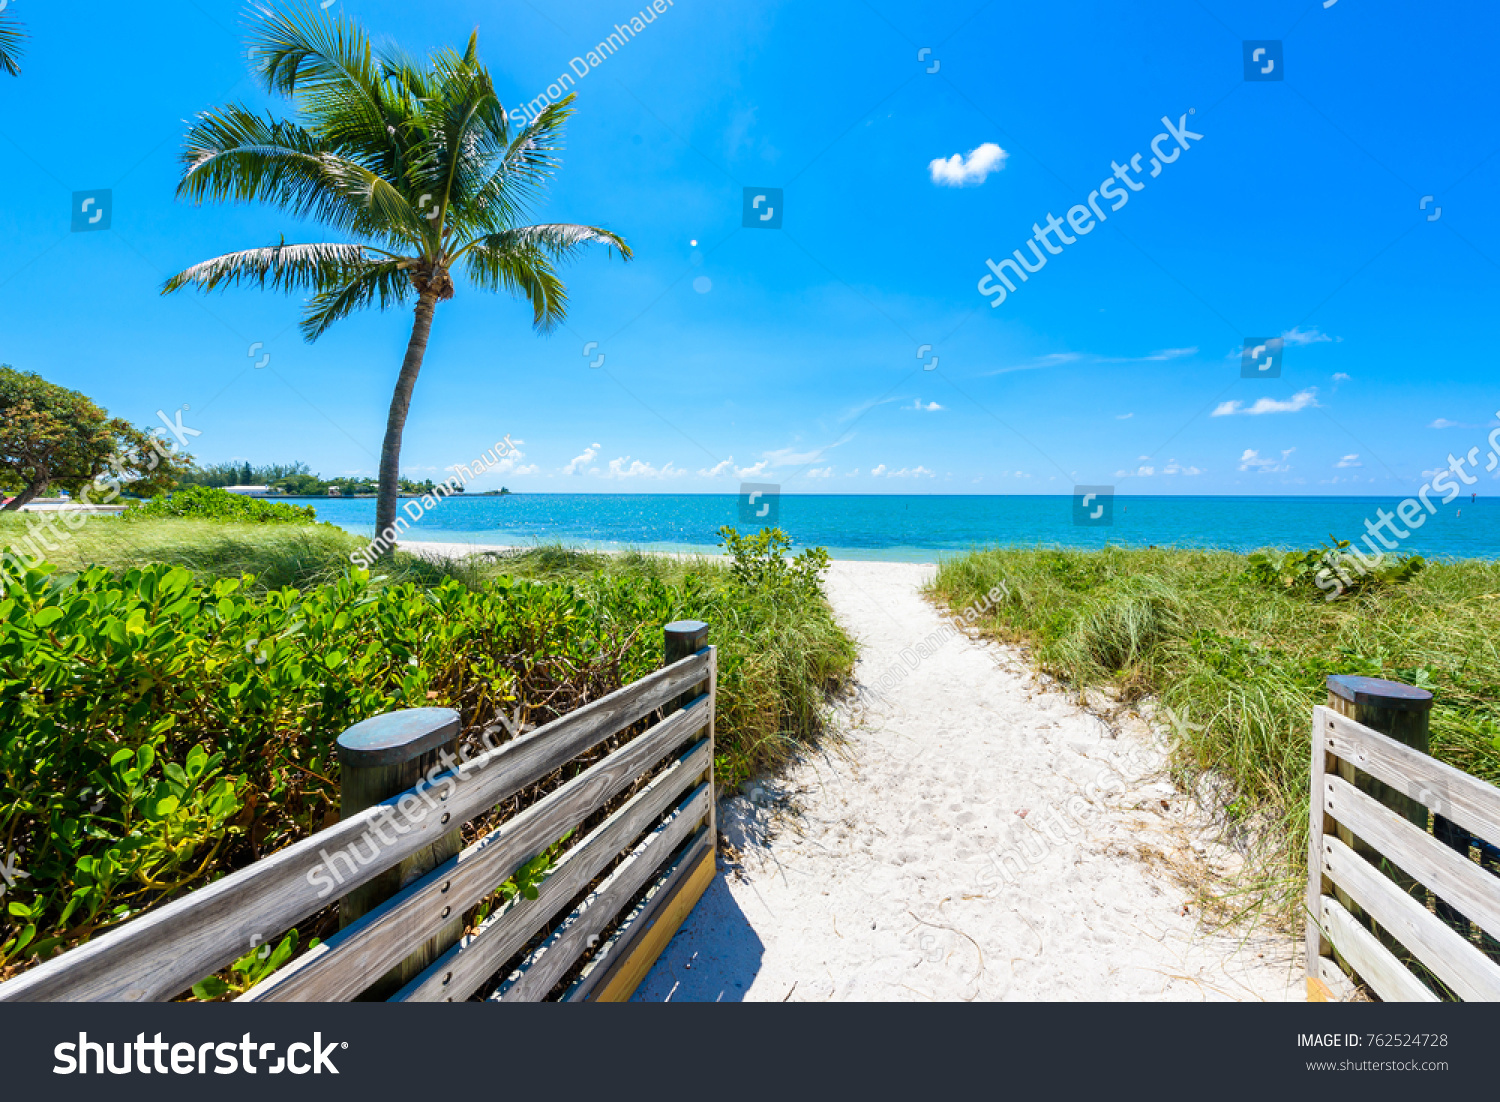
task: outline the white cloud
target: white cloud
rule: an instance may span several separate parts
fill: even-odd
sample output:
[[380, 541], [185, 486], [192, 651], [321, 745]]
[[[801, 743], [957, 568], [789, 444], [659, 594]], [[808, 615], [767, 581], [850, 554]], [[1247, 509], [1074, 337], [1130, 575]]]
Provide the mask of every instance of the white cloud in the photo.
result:
[[640, 460], [633, 460], [627, 455], [609, 461], [606, 477], [612, 479], [647, 478], [663, 479], [681, 476], [688, 473], [669, 461], [661, 468]]
[[1122, 420], [1132, 419], [1134, 415], [1132, 411], [1121, 415], [1116, 415], [1115, 419]]
[[833, 477], [833, 468], [830, 466], [822, 468], [810, 468], [806, 473], [806, 477], [817, 479], [824, 479]]
[[900, 478], [911, 477], [915, 478], [926, 477], [935, 477], [935, 473], [924, 466], [919, 465], [913, 468], [905, 468], [895, 471], [891, 471], [887, 473], [887, 477], [894, 478]]
[[715, 478], [720, 477], [732, 471], [734, 466], [733, 457], [731, 456], [715, 465], [714, 467], [701, 469], [697, 472], [701, 477], [710, 478]]
[[1162, 473], [1166, 475], [1172, 475], [1181, 474], [1185, 476], [1195, 476], [1203, 473], [1203, 471], [1195, 466], [1181, 466], [1175, 459], [1171, 459], [1163, 469]]
[[515, 468], [513, 473], [517, 475], [531, 475], [539, 473], [540, 468], [535, 464], [525, 464]]
[[909, 407], [903, 407], [909, 410], [931, 412], [940, 411], [946, 409], [934, 400], [924, 405], [919, 399], [915, 399], [913, 405]]
[[767, 460], [763, 459], [752, 465], [747, 467], [734, 467], [736, 477], [742, 479], [753, 478], [766, 473], [769, 464]]
[[1210, 416], [1216, 417], [1240, 414], [1249, 415], [1295, 412], [1311, 407], [1317, 407], [1316, 388], [1310, 388], [1296, 394], [1290, 399], [1283, 401], [1267, 398], [1261, 398], [1247, 408], [1241, 400], [1232, 400], [1221, 403]]
[[856, 467], [849, 472], [849, 477], [857, 477], [860, 473], [860, 469]]
[[1469, 424], [1452, 421], [1444, 418], [1437, 418], [1426, 427], [1434, 429], [1461, 428], [1474, 428], [1475, 426]]
[[1290, 470], [1290, 465], [1285, 461], [1296, 449], [1290, 448], [1282, 451], [1279, 460], [1262, 457], [1256, 449], [1245, 449], [1239, 461], [1239, 470], [1244, 471], [1254, 470], [1263, 473], [1276, 473]]
[[601, 444], [593, 443], [588, 446], [583, 453], [572, 460], [563, 468], [561, 473], [568, 475], [581, 475], [584, 469], [597, 458]]
[[958, 187], [981, 184], [989, 175], [1002, 169], [1009, 154], [995, 143], [987, 142], [968, 152], [967, 158], [956, 153], [947, 159], [938, 158], [930, 162], [929, 169], [933, 183], [941, 186]]
[[874, 477], [880, 477], [886, 474], [888, 467], [884, 464], [880, 464], [871, 470], [871, 475]]
[[1335, 465], [1336, 468], [1341, 468], [1362, 467], [1363, 465], [1357, 452], [1343, 456]]
[[1335, 338], [1323, 333], [1315, 326], [1303, 331], [1299, 326], [1295, 326], [1290, 330], [1283, 332], [1281, 336], [1285, 344], [1295, 346], [1303, 346], [1318, 343], [1332, 342], [1336, 340], [1341, 342], [1343, 338]]
[[1337, 384], [1352, 381], [1352, 377], [1346, 373], [1340, 372], [1334, 374], [1332, 377], [1332, 381]]

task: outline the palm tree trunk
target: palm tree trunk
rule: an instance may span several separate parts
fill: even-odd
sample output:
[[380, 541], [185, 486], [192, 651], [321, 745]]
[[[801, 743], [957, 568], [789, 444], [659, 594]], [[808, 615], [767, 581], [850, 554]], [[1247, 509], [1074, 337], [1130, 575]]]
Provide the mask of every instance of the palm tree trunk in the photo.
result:
[[[413, 327], [403, 363], [392, 398], [381, 455], [377, 501], [376, 530], [377, 539], [392, 528], [396, 519], [401, 442], [414, 385], [422, 366], [437, 300], [437, 294], [424, 293], [419, 298], [415, 311]], [[392, 551], [387, 543], [381, 557], [387, 557]]]

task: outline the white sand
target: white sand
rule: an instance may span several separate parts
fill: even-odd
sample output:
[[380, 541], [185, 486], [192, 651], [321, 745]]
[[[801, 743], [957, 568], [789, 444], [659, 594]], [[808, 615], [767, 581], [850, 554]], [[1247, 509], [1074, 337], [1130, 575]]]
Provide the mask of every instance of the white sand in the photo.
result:
[[[845, 743], [803, 760], [787, 777], [721, 803], [721, 829], [743, 853], [742, 864], [718, 877], [635, 996], [643, 1000], [1302, 1000], [1301, 948], [1285, 935], [1210, 935], [1159, 857], [1220, 873], [1235, 868], [1237, 854], [1216, 842], [1204, 812], [1157, 775], [1164, 754], [1141, 723], [1116, 733], [1065, 695], [1039, 685], [1017, 651], [960, 635], [948, 639], [888, 691], [839, 708]], [[900, 654], [938, 630], [945, 619], [918, 592], [933, 568], [903, 564], [837, 562], [828, 575], [829, 599], [863, 648], [855, 674], [867, 688], [903, 665]]]
[[[1018, 650], [952, 634], [911, 670], [902, 659], [950, 621], [919, 593], [932, 566], [836, 561], [826, 578], [830, 601], [862, 648], [855, 675], [864, 690], [832, 717], [844, 740], [802, 760], [787, 775], [720, 802], [720, 828], [743, 857], [727, 863], [635, 996], [647, 1001], [960, 1000], [1302, 1000], [1301, 946], [1282, 934], [1207, 933], [1186, 889], [1167, 870], [1187, 865], [1193, 877], [1231, 874], [1238, 863], [1201, 808], [1159, 775], [1165, 759], [1161, 738], [1139, 721], [1112, 728], [1064, 694], [1039, 683]], [[404, 544], [404, 549], [454, 557], [481, 549], [468, 544]]]

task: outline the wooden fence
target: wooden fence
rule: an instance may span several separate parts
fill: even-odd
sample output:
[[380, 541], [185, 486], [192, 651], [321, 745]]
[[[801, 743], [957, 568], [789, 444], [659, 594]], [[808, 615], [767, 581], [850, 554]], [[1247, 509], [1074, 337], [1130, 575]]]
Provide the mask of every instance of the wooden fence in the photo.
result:
[[1427, 755], [1430, 693], [1371, 678], [1330, 677], [1328, 707], [1316, 707], [1313, 724], [1307, 941], [1307, 988], [1310, 1001], [1329, 1001], [1354, 978], [1386, 1001], [1500, 1001], [1500, 849], [1500, 789]]
[[[336, 1001], [387, 997], [393, 1001], [459, 1001], [490, 985], [506, 962], [525, 954], [487, 997], [501, 1001], [539, 1001], [554, 993], [569, 1001], [618, 1001], [628, 998], [713, 877], [716, 833], [713, 780], [716, 655], [701, 621], [667, 625], [665, 668], [452, 768], [460, 718], [449, 709], [416, 709], [368, 719], [341, 736], [343, 816], [340, 823], [1, 984], [0, 1001], [167, 1001], [326, 907], [338, 891], [341, 930], [242, 994], [242, 1001]], [[651, 725], [538, 801], [463, 848], [458, 828], [648, 717]], [[461, 919], [540, 853], [621, 797], [629, 797], [565, 851], [531, 898], [513, 897], [464, 936]]]

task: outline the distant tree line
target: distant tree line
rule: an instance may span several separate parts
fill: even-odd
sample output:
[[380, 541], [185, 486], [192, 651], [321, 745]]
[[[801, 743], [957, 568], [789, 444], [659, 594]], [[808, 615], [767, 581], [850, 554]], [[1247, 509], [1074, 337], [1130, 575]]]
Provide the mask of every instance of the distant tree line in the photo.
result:
[[[265, 486], [273, 492], [290, 496], [340, 496], [375, 495], [378, 489], [378, 479], [371, 477], [341, 477], [326, 479], [312, 471], [306, 463], [298, 461], [287, 464], [253, 465], [249, 463], [222, 463], [194, 466], [178, 477], [178, 486], [194, 485], [222, 488], [234, 486]], [[402, 476], [397, 483], [401, 494], [422, 494], [433, 492], [434, 482], [430, 479], [416, 480]], [[460, 484], [456, 492], [464, 492]]]

